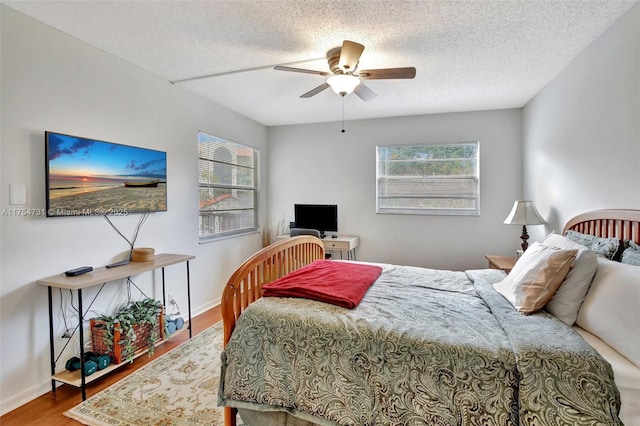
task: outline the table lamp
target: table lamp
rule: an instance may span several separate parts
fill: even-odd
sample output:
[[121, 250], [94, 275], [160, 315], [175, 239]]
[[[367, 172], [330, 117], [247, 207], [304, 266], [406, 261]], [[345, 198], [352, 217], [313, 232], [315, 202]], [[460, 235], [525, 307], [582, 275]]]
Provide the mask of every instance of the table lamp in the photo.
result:
[[528, 247], [528, 241], [529, 236], [527, 232], [526, 225], [538, 225], [547, 223], [541, 216], [537, 210], [533, 202], [528, 200], [519, 200], [514, 203], [512, 210], [504, 221], [505, 224], [518, 225], [522, 225], [522, 233], [520, 237], [522, 241], [521, 247], [524, 252]]

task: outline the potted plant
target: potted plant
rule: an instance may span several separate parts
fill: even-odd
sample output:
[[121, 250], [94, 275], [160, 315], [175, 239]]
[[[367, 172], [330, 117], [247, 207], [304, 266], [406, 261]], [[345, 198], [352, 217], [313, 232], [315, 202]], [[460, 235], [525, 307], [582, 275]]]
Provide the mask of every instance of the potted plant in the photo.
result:
[[154, 354], [155, 344], [163, 338], [165, 331], [164, 310], [162, 302], [149, 298], [138, 301], [132, 302], [120, 310], [113, 316], [101, 316], [91, 321], [91, 326], [94, 352], [107, 353], [114, 357], [116, 362], [124, 360], [132, 362], [137, 352], [142, 349], [146, 348], [150, 357]]

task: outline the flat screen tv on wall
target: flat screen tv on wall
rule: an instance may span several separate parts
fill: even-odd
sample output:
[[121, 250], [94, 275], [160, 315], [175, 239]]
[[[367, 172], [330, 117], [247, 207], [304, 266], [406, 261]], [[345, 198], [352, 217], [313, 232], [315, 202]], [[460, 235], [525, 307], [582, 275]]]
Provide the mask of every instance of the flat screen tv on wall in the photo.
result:
[[45, 131], [46, 192], [46, 216], [126, 215], [130, 213], [138, 213], [167, 211], [166, 168], [166, 152], [64, 134]]

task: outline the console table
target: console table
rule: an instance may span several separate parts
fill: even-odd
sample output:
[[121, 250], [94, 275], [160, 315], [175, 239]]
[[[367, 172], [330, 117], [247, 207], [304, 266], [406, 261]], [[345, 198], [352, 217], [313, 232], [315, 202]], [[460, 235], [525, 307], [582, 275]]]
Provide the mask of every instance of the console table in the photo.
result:
[[[326, 251], [339, 251], [341, 260], [343, 253], [346, 253], [347, 260], [356, 260], [356, 249], [359, 245], [359, 236], [338, 236], [334, 238], [329, 236], [320, 239], [322, 242]], [[276, 237], [276, 241], [290, 238], [290, 235], [281, 235]]]
[[[163, 303], [166, 307], [165, 277], [164, 268], [171, 265], [182, 263], [186, 263], [186, 284], [188, 307], [188, 320], [185, 324], [185, 329], [189, 330], [189, 337], [192, 337], [191, 318], [190, 284], [189, 263], [196, 256], [176, 254], [160, 254], [155, 256], [153, 260], [142, 262], [134, 262], [113, 268], [99, 267], [83, 275], [68, 277], [64, 273], [36, 281], [40, 285], [48, 287], [49, 326], [52, 385], [52, 392], [56, 393], [56, 382], [62, 382], [81, 388], [83, 402], [86, 398], [86, 384], [127, 363], [112, 364], [86, 378], [84, 368], [84, 331], [83, 322], [86, 313], [83, 309], [82, 290], [91, 286], [102, 285], [137, 274], [162, 269], [162, 283]], [[79, 335], [81, 365], [78, 371], [70, 372], [66, 370], [56, 374], [56, 358], [54, 336], [52, 292], [53, 288], [68, 289], [77, 292], [79, 319], [78, 331]]]

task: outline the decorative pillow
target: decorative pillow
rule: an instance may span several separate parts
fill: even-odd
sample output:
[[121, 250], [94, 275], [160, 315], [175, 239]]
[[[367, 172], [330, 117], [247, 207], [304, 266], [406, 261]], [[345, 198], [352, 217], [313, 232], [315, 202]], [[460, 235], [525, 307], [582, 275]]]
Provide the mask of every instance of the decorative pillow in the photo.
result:
[[621, 262], [627, 264], [633, 265], [640, 266], [640, 246], [632, 241], [628, 241], [628, 246], [623, 252], [621, 258]]
[[535, 242], [521, 256], [505, 279], [498, 283], [494, 284], [494, 288], [501, 294], [520, 312], [527, 315], [536, 312], [544, 307], [560, 286], [568, 273], [576, 257], [578, 250], [562, 250]]
[[597, 268], [597, 254], [586, 247], [558, 234], [551, 234], [544, 240], [543, 244], [561, 249], [577, 249], [578, 253], [572, 267], [561, 286], [549, 302], [545, 308], [548, 312], [555, 316], [563, 322], [570, 326], [574, 324], [578, 315], [579, 310], [588, 291]]
[[640, 310], [637, 305], [640, 300], [640, 270], [638, 266], [620, 263], [602, 258], [598, 258], [597, 270], [590, 289], [585, 299], [577, 319], [577, 325], [602, 339], [614, 349], [640, 368], [640, 339], [638, 333], [640, 329]]
[[585, 246], [608, 259], [613, 259], [617, 252], [620, 246], [620, 240], [616, 238], [606, 238], [589, 235], [570, 230], [565, 233], [566, 237], [575, 242]]

